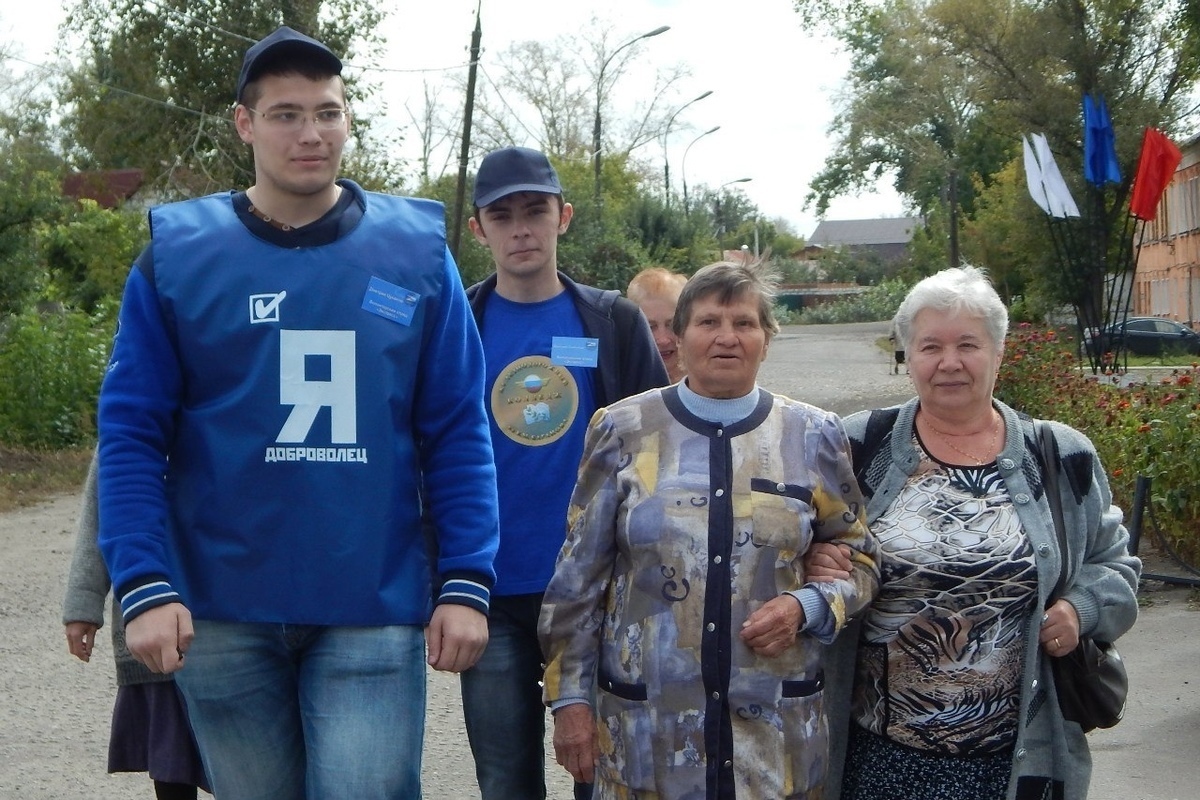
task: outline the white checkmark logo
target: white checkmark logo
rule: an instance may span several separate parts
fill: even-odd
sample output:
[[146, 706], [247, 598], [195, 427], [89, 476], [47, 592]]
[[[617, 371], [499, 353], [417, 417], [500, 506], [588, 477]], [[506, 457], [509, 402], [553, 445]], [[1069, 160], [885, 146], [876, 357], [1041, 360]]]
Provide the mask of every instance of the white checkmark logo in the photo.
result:
[[286, 296], [286, 290], [276, 295], [269, 303], [265, 302], [263, 298], [258, 298], [255, 303], [255, 313], [258, 318], [265, 318], [274, 314], [282, 301]]

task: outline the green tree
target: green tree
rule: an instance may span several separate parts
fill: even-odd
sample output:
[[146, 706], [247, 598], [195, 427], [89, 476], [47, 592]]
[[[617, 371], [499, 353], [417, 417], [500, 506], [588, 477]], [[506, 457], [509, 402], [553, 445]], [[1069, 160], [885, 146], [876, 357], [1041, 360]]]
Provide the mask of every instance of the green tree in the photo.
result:
[[569, 231], [559, 242], [559, 265], [575, 279], [598, 287], [624, 290], [632, 276], [653, 261], [642, 245], [642, 234], [636, 227], [636, 208], [642, 197], [647, 176], [638, 172], [628, 158], [614, 155], [604, 162], [604, 216], [601, 217], [593, 196], [593, 173], [591, 160], [578, 158], [554, 162], [567, 200], [573, 204], [575, 216]]
[[0, 64], [0, 316], [26, 308], [35, 298], [42, 285], [43, 271], [37, 248], [37, 235], [44, 225], [56, 219], [62, 209], [59, 185], [62, 161], [55, 151], [50, 116], [51, 102], [45, 91], [47, 74], [41, 69], [32, 69], [20, 76], [13, 75]]
[[916, 227], [906, 249], [905, 257], [899, 264], [894, 266], [894, 271], [915, 281], [950, 266], [950, 210], [947, 204], [939, 203], [929, 210], [924, 219], [924, 224]]
[[640, 242], [650, 263], [675, 271], [690, 273], [703, 264], [706, 257], [717, 250], [716, 242], [694, 227], [679, 209], [668, 207], [663, 198], [656, 194], [643, 194], [631, 209], [630, 225], [640, 238]]
[[[568, 232], [558, 240], [558, 264], [575, 279], [598, 286], [624, 290], [630, 278], [649, 263], [664, 263], [663, 253], [671, 249], [668, 243], [660, 242], [656, 255], [651, 255], [646, 243], [654, 234], [641, 226], [648, 223], [654, 201], [644, 190], [646, 175], [631, 170], [628, 159], [616, 158], [605, 164], [606, 216], [598, 221], [591, 190], [592, 182], [591, 161], [583, 158], [568, 159], [550, 155], [564, 190], [564, 199], [574, 207], [574, 218]], [[457, 260], [464, 283], [469, 285], [487, 276], [495, 269], [489, 251], [475, 241], [466, 224], [474, 208], [464, 209]], [[453, 204], [457, 180], [456, 176], [446, 175], [419, 186], [419, 194], [439, 200], [446, 205], [447, 230], [454, 231]], [[473, 191], [472, 174], [465, 191], [468, 205]], [[679, 221], [675, 220], [663, 223], [677, 228]], [[680, 268], [683, 261], [677, 259], [669, 262]]]
[[877, 253], [853, 248], [840, 248], [823, 252], [817, 259], [819, 274], [823, 276], [825, 281], [837, 283], [849, 283], [865, 286], [877, 284], [896, 270], [896, 266], [887, 264]]
[[[984, 191], [1011, 160], [1024, 133], [1045, 132], [1085, 215], [1071, 238], [1080, 250], [1060, 266], [1058, 282], [1078, 309], [1094, 308], [1108, 272], [1130, 258], [1128, 243], [1122, 241], [1126, 203], [1142, 128], [1153, 125], [1172, 133], [1197, 110], [1196, 98], [1188, 94], [1200, 75], [1200, 1], [1176, 0], [1151, 5], [1137, 0], [887, 0], [881, 3], [855, 2], [839, 7], [822, 0], [795, 0], [799, 14], [827, 26], [849, 49], [853, 63], [847, 105], [835, 120], [836, 152], [813, 184], [812, 200], [819, 204], [890, 171], [898, 189], [920, 209], [931, 208], [933, 178], [952, 167], [968, 218], [974, 215], [974, 193]], [[1083, 189], [1080, 100], [1091, 92], [1104, 96], [1112, 116], [1124, 182], [1104, 189]], [[1043, 251], [1053, 252], [1049, 238], [1043, 239]]]
[[998, 165], [991, 162], [1014, 144], [997, 142], [978, 72], [930, 31], [923, 3], [906, 0], [891, 0], [876, 7], [863, 9], [854, 16], [855, 24], [842, 29], [841, 37], [853, 61], [847, 80], [850, 88], [830, 128], [838, 141], [823, 170], [814, 179], [807, 201], [823, 214], [834, 197], [868, 189], [880, 176], [891, 175], [895, 189], [923, 215], [947, 198], [948, 182], [953, 181], [958, 204], [970, 212], [974, 173], [987, 177]]
[[33, 168], [24, 159], [7, 154], [0, 154], [0, 316], [26, 309], [36, 297], [42, 285], [43, 271], [37, 248], [37, 234], [44, 224], [57, 218], [62, 207], [58, 176], [54, 173]]
[[[56, 132], [52, 122], [53, 99], [47, 89], [51, 82], [52, 72], [47, 68], [31, 68], [19, 76], [4, 68], [4, 62], [0, 60], [0, 159], [18, 159], [28, 168], [38, 171], [59, 172], [63, 166], [62, 158], [56, 151]], [[4, 55], [4, 47], [0, 44], [0, 56]]]
[[110, 301], [110, 308], [116, 310], [131, 264], [148, 239], [145, 215], [139, 211], [104, 209], [91, 200], [81, 200], [62, 222], [49, 228], [44, 235], [44, 253], [52, 280], [50, 295], [91, 315], [106, 301]]
[[[164, 196], [187, 196], [253, 183], [253, 169], [250, 151], [238, 138], [231, 122], [234, 88], [245, 48], [283, 23], [322, 40], [350, 62], [360, 46], [367, 52], [383, 43], [378, 31], [383, 12], [370, 0], [267, 0], [253, 4], [220, 0], [75, 0], [67, 17], [66, 29], [83, 37], [84, 66], [67, 78], [62, 97], [73, 109], [64, 121], [67, 152], [80, 168], [141, 168], [150, 187]], [[356, 115], [354, 130], [361, 150], [369, 140], [369, 120]], [[352, 75], [347, 77], [351, 98], [370, 90]], [[359, 169], [372, 176], [380, 160], [362, 155]]]
[[978, 190], [976, 214], [964, 223], [963, 252], [967, 262], [986, 267], [1002, 298], [1015, 298], [1031, 292], [1039, 299], [1035, 304], [1043, 313], [1055, 305], [1056, 259], [1046, 235], [1046, 222], [1040, 209], [1029, 200], [1023, 164], [1020, 159], [1015, 159], [994, 176], [992, 185]]

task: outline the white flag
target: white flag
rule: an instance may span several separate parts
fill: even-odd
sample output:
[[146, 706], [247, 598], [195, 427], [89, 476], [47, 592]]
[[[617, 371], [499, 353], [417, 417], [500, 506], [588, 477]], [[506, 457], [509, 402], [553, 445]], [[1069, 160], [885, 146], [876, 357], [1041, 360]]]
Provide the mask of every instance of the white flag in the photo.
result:
[[1045, 211], [1056, 218], [1079, 217], [1080, 213], [1051, 152], [1044, 134], [1030, 134], [1030, 141], [1024, 141], [1027, 178], [1031, 195], [1037, 204]]
[[1024, 161], [1028, 190], [1035, 203], [1047, 214], [1051, 213], [1049, 203], [1043, 182], [1042, 171], [1038, 163], [1032, 146], [1026, 137], [1022, 136], [1024, 156]]

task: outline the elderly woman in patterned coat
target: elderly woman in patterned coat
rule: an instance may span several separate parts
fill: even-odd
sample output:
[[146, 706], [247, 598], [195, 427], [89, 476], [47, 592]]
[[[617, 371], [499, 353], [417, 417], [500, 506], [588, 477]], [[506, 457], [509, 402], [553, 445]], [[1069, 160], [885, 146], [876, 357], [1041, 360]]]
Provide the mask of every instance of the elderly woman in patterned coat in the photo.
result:
[[[684, 286], [673, 321], [687, 370], [686, 381], [620, 401], [593, 416], [569, 513], [568, 534], [544, 599], [539, 631], [547, 663], [544, 698], [554, 711], [556, 759], [580, 782], [595, 782], [595, 798], [820, 798], [828, 764], [822, 653], [850, 616], [864, 608], [878, 588], [877, 546], [867, 530], [844, 431], [837, 415], [759, 389], [755, 378], [778, 326], [771, 312], [775, 277], [758, 265], [719, 263], [703, 268]], [[845, 579], [816, 584], [805, 580], [802, 556], [815, 540], [845, 545], [853, 563]]]

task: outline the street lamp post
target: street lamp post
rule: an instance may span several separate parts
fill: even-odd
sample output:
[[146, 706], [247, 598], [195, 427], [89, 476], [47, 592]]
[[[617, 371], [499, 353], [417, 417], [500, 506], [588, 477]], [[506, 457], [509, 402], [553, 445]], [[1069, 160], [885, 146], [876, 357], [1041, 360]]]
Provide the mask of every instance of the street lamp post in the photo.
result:
[[717, 125], [700, 134], [691, 141], [685, 149], [681, 164], [681, 178], [685, 211], [685, 217], [690, 215], [690, 211], [686, 179], [686, 158], [692, 146], [702, 138], [719, 130], [720, 126]]
[[601, 136], [602, 128], [601, 111], [604, 88], [604, 74], [608, 65], [617, 54], [640, 40], [656, 36], [669, 30], [670, 26], [664, 25], [634, 38], [617, 47], [601, 64], [597, 79], [596, 101], [593, 132], [594, 192], [594, 197], [597, 216], [599, 217], [601, 206]]
[[665, 204], [668, 210], [670, 207], [671, 195], [670, 184], [668, 150], [668, 143], [671, 127], [675, 119], [680, 113], [691, 105], [710, 96], [714, 91], [708, 90], [684, 104], [669, 117], [665, 127], [663, 137], [664, 159], [664, 182]]

